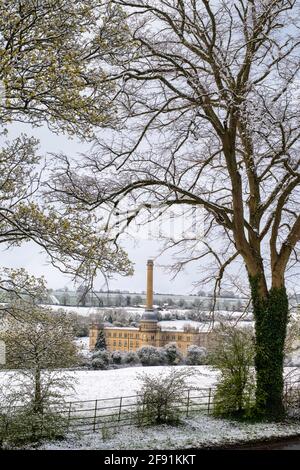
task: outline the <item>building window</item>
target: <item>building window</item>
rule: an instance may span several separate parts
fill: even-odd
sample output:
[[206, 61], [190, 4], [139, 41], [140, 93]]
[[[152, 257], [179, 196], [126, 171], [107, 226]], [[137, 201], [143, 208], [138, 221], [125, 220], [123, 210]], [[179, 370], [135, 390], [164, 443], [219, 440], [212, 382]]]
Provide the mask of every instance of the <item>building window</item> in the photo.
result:
[[124, 337], [127, 338], [127, 333], [124, 333]]
[[113, 337], [116, 338], [117, 334], [115, 333], [113, 333]]
[[113, 341], [113, 346], [116, 346], [116, 341]]
[[155, 336], [153, 335], [151, 335], [151, 340], [154, 340], [155, 338]]
[[187, 336], [187, 341], [190, 341], [190, 336]]
[[180, 334], [178, 337], [179, 342], [180, 340], [181, 342], [182, 337]]
[[120, 340], [119, 342], [119, 346], [122, 346], [122, 342]]

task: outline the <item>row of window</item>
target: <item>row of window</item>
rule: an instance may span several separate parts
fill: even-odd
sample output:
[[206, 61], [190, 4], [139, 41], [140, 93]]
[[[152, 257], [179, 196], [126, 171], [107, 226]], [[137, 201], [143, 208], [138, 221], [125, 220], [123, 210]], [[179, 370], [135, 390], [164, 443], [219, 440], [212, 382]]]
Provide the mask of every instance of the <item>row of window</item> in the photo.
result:
[[139, 334], [129, 333], [131, 334], [126, 333], [118, 332], [120, 333], [114, 332], [106, 332], [106, 336], [109, 337], [118, 338], [116, 337], [123, 338], [129, 338], [133, 339], [134, 338], [139, 339]]
[[[127, 349], [128, 343], [127, 341], [121, 342], [123, 341], [114, 341], [113, 340], [112, 345], [115, 349], [116, 346], [121, 347], [126, 347]], [[129, 348], [133, 348], [135, 345], [135, 348], [139, 348], [139, 343], [136, 342], [134, 346], [134, 343], [131, 341], [130, 340], [129, 347]], [[107, 344], [108, 348], [109, 346], [110, 348], [111, 344], [109, 341]]]
[[[116, 338], [122, 338], [139, 339], [139, 334], [129, 333], [131, 334], [126, 333], [118, 332], [120, 333], [115, 332], [111, 333], [112, 332], [107, 332], [106, 336], [109, 338], [111, 337]], [[168, 340], [178, 341], [182, 341], [186, 340], [188, 342], [191, 340], [190, 336], [187, 336], [186, 339], [181, 335], [175, 336], [177, 335], [164, 335], [159, 338], [163, 341]], [[155, 340], [155, 335], [151, 335], [151, 340]]]

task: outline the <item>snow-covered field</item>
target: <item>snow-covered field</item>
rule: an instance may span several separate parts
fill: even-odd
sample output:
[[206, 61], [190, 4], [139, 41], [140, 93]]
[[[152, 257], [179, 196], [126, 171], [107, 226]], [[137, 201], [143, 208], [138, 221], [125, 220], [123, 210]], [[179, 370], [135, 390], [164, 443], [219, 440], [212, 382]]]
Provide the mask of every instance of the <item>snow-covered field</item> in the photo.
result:
[[116, 311], [125, 311], [129, 314], [143, 314], [143, 308], [133, 307], [124, 308], [122, 307], [81, 307], [71, 306], [51, 305], [46, 305], [54, 311], [63, 310], [68, 313], [75, 313], [75, 314], [88, 317], [104, 311], [108, 312], [109, 310]]
[[[131, 426], [114, 429], [103, 428], [94, 433], [67, 436], [65, 440], [57, 442], [45, 442], [38, 449], [161, 449], [200, 448], [233, 443], [248, 442], [255, 440], [276, 437], [300, 435], [300, 421], [296, 422], [252, 424], [218, 419], [202, 414], [189, 418], [185, 418], [178, 427], [166, 426], [139, 428]], [[167, 373], [171, 368], [167, 366], [159, 366], [155, 367], [136, 367], [103, 371], [70, 371], [65, 373], [76, 380], [74, 391], [67, 393], [65, 398], [72, 401], [87, 400], [134, 395], [140, 388], [138, 374], [145, 373], [160, 376]], [[207, 366], [197, 366], [192, 369], [196, 372], [189, 380], [188, 385], [203, 388], [211, 387], [216, 383], [217, 373]], [[16, 376], [16, 372], [9, 371], [0, 373], [0, 386], [6, 384]], [[286, 368], [285, 374], [294, 372], [294, 381], [300, 374], [299, 369]], [[177, 370], [185, 366], [177, 366]]]
[[120, 450], [143, 449], [149, 449], [153, 450], [162, 449], [175, 449], [204, 448], [245, 442], [248, 443], [262, 439], [279, 438], [279, 437], [300, 435], [300, 422], [250, 424], [217, 419], [209, 416], [199, 415], [195, 417], [183, 420], [182, 424], [176, 427], [164, 425], [144, 428], [126, 427], [115, 430], [101, 430], [97, 432], [81, 435], [80, 438], [70, 437], [62, 441], [44, 443], [38, 449], [56, 450], [81, 449], [91, 450], [108, 449]]
[[[80, 307], [72, 306], [50, 305], [46, 305], [54, 311], [63, 310], [68, 313], [74, 313], [83, 316], [87, 317], [95, 315], [100, 313], [112, 311], [115, 312], [120, 311], [120, 312], [128, 314], [128, 316], [135, 314], [141, 315], [145, 312], [143, 306], [137, 307]], [[251, 313], [244, 314], [239, 311], [216, 310], [213, 316], [215, 320], [225, 318], [230, 318], [236, 320], [240, 318], [248, 321], [253, 319]], [[171, 315], [171, 317], [176, 315], [179, 317], [185, 318], [192, 311], [189, 309], [182, 309], [177, 307], [173, 309], [164, 309], [159, 311], [160, 315], [163, 317], [167, 315]], [[210, 312], [205, 311], [206, 315]]]
[[[190, 320], [164, 320], [159, 322], [158, 322], [162, 330], [169, 330], [173, 329], [176, 330], [183, 331], [185, 327], [199, 328], [199, 332], [206, 332], [211, 330], [221, 324], [217, 321], [213, 322], [211, 321], [205, 322], [201, 322]], [[250, 327], [254, 325], [252, 321], [240, 321], [236, 324], [240, 327]], [[229, 322], [234, 325], [236, 323], [236, 319]]]
[[[70, 372], [70, 375], [75, 377], [77, 381], [74, 392], [70, 396], [70, 400], [89, 400], [99, 398], [104, 398], [126, 396], [133, 395], [139, 388], [139, 382], [138, 375], [144, 373], [161, 376], [172, 369], [167, 366], [156, 366], [154, 367], [135, 367], [102, 371], [80, 371]], [[204, 388], [214, 385], [216, 380], [217, 374], [213, 372], [206, 366], [196, 366], [192, 368], [196, 373], [192, 376], [187, 384]], [[177, 369], [185, 368], [183, 366], [178, 366]]]
[[[92, 371], [80, 370], [64, 372], [64, 375], [74, 380], [74, 391], [70, 391], [66, 392], [66, 398], [71, 401], [87, 400], [134, 395], [139, 388], [138, 374], [144, 373], [158, 375], [166, 374], [171, 368], [167, 366], [157, 366], [155, 367], [135, 367], [111, 370], [102, 370]], [[207, 366], [196, 366], [192, 368], [195, 372], [194, 376], [190, 378], [188, 384], [204, 388], [212, 386], [216, 380], [216, 373], [211, 371]], [[0, 372], [0, 385], [11, 382], [13, 377], [16, 378], [17, 372], [6, 371], [8, 372]], [[183, 366], [177, 366], [178, 369], [185, 367]]]
[[[69, 390], [65, 392], [65, 398], [69, 401], [80, 401], [134, 395], [140, 388], [138, 376], [142, 373], [161, 376], [171, 370], [171, 367], [165, 366], [158, 366], [156, 367], [131, 367], [123, 369], [105, 370], [80, 370], [64, 372], [64, 376], [73, 380], [74, 390]], [[194, 376], [189, 379], [188, 385], [204, 388], [214, 385], [216, 378], [216, 373], [211, 371], [207, 366], [196, 366], [192, 368], [195, 372]], [[0, 386], [17, 382], [17, 372], [6, 371], [8, 372], [0, 372]], [[184, 368], [184, 366], [178, 366], [177, 369]]]
[[[69, 401], [90, 400], [134, 395], [139, 388], [139, 375], [143, 373], [160, 376], [166, 374], [175, 367], [165, 366], [155, 366], [151, 367], [133, 367], [109, 370], [86, 370], [64, 371], [64, 375], [73, 380], [74, 386], [74, 390], [65, 391], [65, 396]], [[217, 378], [217, 372], [208, 366], [176, 366], [176, 369], [182, 369], [186, 367], [192, 368], [195, 372], [193, 376], [189, 378], [187, 384], [190, 386], [196, 386], [200, 388], [208, 388], [215, 385]], [[289, 381], [296, 382], [300, 379], [300, 368], [285, 368], [285, 376]], [[8, 372], [0, 372], [0, 385], [4, 385], [7, 383], [12, 382], [12, 378], [17, 379], [18, 372], [6, 371]]]

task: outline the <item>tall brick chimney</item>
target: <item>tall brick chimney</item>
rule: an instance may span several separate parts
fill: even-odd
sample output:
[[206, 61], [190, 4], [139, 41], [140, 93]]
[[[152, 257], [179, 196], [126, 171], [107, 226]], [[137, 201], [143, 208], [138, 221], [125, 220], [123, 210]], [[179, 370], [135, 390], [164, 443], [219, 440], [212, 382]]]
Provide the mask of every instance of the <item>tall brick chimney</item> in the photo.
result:
[[148, 259], [147, 264], [147, 286], [146, 305], [146, 310], [149, 311], [153, 311], [153, 260]]

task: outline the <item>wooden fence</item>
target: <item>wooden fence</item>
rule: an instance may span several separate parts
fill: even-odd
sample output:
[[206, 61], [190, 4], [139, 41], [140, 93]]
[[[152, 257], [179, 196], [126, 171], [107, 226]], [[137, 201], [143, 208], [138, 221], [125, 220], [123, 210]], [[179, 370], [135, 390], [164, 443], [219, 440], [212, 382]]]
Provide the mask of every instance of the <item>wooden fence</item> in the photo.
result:
[[[147, 403], [143, 403], [140, 395], [136, 395], [98, 399], [94, 400], [76, 401], [65, 403], [63, 407], [52, 409], [52, 419], [56, 417], [61, 421], [61, 429], [64, 433], [88, 432], [105, 431], [105, 429], [124, 426], [139, 425], [141, 426], [147, 423]], [[171, 406], [180, 417], [191, 417], [200, 413], [209, 414], [213, 412], [215, 404], [214, 395], [215, 388], [204, 388], [200, 389], [187, 389], [179, 399], [177, 404]], [[34, 420], [34, 426], [29, 422], [24, 419], [20, 429], [18, 429], [18, 434], [25, 436], [32, 435], [32, 428], [37, 436], [50, 438], [48, 417], [41, 415]], [[291, 409], [300, 410], [300, 387], [285, 386], [284, 401], [286, 408]], [[14, 407], [14, 409], [10, 409], [9, 414], [13, 418], [19, 414], [23, 407]], [[5, 413], [0, 408], [0, 419]], [[13, 427], [16, 424], [11, 419]], [[58, 427], [54, 426], [56, 433]], [[2, 436], [6, 433], [2, 431]], [[50, 425], [50, 432], [52, 428]]]
[[[67, 428], [69, 432], [80, 430], [83, 431], [95, 431], [104, 428], [116, 427], [132, 425], [141, 425], [145, 422], [146, 414], [147, 404], [141, 402], [141, 395], [132, 395], [119, 397], [84, 401], [70, 402], [67, 408], [63, 412], [66, 416]], [[172, 405], [172, 408], [176, 410], [179, 415], [188, 417], [200, 412], [211, 414], [213, 407], [213, 388], [207, 388], [203, 389], [187, 389], [176, 405]]]

